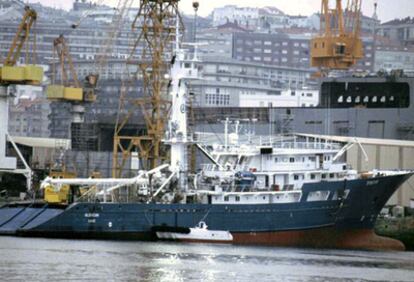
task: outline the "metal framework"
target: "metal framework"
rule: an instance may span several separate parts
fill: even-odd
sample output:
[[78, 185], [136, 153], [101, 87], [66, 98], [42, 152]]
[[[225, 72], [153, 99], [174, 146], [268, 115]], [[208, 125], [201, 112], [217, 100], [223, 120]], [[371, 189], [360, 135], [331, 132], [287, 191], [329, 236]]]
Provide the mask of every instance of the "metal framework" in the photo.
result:
[[348, 0], [344, 15], [342, 7], [342, 0], [336, 0], [336, 8], [329, 8], [329, 0], [322, 0], [321, 14], [320, 18], [321, 22], [321, 34], [311, 40], [311, 65], [319, 68], [323, 70], [335, 69], [344, 70], [348, 69], [357, 63], [357, 61], [363, 57], [363, 46], [360, 37], [360, 28], [361, 6], [362, 0]]
[[[121, 93], [120, 108], [114, 135], [113, 168], [113, 177], [121, 177], [126, 163], [133, 153], [137, 151], [145, 169], [151, 169], [160, 165], [167, 156], [167, 150], [162, 145], [161, 141], [165, 131], [165, 125], [169, 115], [171, 104], [167, 96], [167, 91], [169, 80], [166, 76], [169, 66], [167, 55], [171, 54], [172, 43], [174, 39], [177, 20], [181, 22], [178, 9], [179, 0], [140, 0], [140, 6], [139, 11], [132, 25], [133, 30], [139, 25], [141, 30], [131, 53], [132, 59], [136, 49], [140, 48], [140, 57], [138, 66], [143, 82], [143, 98], [128, 100], [125, 94]], [[128, 123], [136, 110], [141, 110], [145, 122], [147, 131], [145, 136], [122, 136], [123, 129]], [[133, 106], [125, 116], [119, 116], [125, 112], [124, 108], [127, 104]]]
[[[35, 10], [28, 6], [25, 6], [25, 14], [24, 14], [13, 41], [6, 58], [4, 62], [4, 66], [14, 66], [19, 58], [23, 47], [25, 43], [27, 43], [29, 38], [31, 29], [33, 25], [37, 19], [37, 14]], [[28, 59], [28, 44], [26, 44], [27, 48], [26, 49], [26, 63]], [[36, 46], [34, 40], [33, 50], [35, 55], [35, 50]], [[34, 60], [36, 59], [36, 56], [34, 55]]]
[[[53, 45], [53, 54], [58, 56], [60, 65], [60, 72], [61, 70], [60, 76], [61, 84], [65, 86], [69, 86], [68, 84], [70, 80], [74, 84], [73, 87], [80, 88], [81, 86], [79, 82], [77, 74], [74, 68], [73, 62], [65, 39], [63, 35], [61, 35], [54, 40]], [[55, 60], [53, 60], [52, 69], [52, 83], [55, 83], [56, 68], [55, 64]], [[66, 67], [66, 61], [68, 65], [71, 76], [69, 80], [68, 73]]]

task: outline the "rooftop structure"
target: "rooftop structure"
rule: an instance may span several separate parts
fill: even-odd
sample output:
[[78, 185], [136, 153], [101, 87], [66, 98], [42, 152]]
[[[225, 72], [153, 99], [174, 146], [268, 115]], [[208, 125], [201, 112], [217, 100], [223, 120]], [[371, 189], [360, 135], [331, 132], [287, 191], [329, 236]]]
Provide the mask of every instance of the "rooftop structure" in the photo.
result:
[[213, 25], [216, 26], [222, 25], [226, 23], [235, 23], [245, 28], [250, 29], [266, 29], [278, 27], [282, 27], [286, 26], [288, 22], [287, 17], [284, 13], [275, 7], [254, 8], [252, 7], [240, 7], [233, 5], [229, 5], [222, 7], [214, 9], [212, 14], [213, 20]]
[[399, 43], [403, 46], [414, 46], [414, 18], [407, 17], [403, 19], [397, 19], [384, 23], [379, 26], [377, 31], [378, 35], [385, 37], [391, 40]]

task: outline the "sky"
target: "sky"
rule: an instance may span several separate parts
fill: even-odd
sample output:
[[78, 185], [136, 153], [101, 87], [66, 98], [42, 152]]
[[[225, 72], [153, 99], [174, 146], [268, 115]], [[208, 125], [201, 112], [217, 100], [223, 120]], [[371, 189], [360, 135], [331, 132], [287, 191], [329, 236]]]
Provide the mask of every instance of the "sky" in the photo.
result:
[[[278, 8], [284, 12], [291, 15], [309, 15], [319, 11], [320, 10], [321, 0], [239, 0], [199, 0], [200, 5], [199, 12], [201, 16], [208, 16], [214, 8], [226, 5], [233, 5], [253, 7], [273, 6]], [[402, 18], [410, 16], [414, 16], [414, 0], [362, 0], [363, 4], [363, 12], [365, 15], [372, 16], [374, 9], [374, 2], [378, 2], [378, 16], [382, 22], [388, 21], [397, 18]], [[57, 8], [70, 9], [72, 6], [73, 1], [67, 0], [63, 1], [47, 0], [30, 0], [27, 2], [39, 2], [45, 5], [52, 6]], [[193, 0], [181, 0], [180, 4], [180, 8], [185, 14], [193, 14], [192, 5]], [[116, 6], [119, 0], [94, 0], [91, 2], [103, 2], [105, 4], [112, 6]], [[137, 0], [134, 2], [139, 3], [139, 1]], [[332, 3], [336, 2], [331, 0]]]

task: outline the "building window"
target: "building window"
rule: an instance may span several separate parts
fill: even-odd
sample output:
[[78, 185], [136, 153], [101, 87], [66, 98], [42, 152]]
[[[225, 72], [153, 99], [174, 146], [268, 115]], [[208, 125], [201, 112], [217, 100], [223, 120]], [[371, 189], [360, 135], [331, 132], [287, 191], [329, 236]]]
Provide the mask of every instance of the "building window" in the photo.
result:
[[240, 200], [240, 196], [236, 196], [235, 199], [236, 202], [239, 202]]
[[293, 157], [289, 159], [290, 164], [291, 163], [294, 163], [295, 161], [295, 157], [294, 159]]
[[225, 196], [224, 199], [224, 201], [228, 202], [229, 200], [229, 196]]
[[313, 181], [316, 177], [315, 174], [311, 174], [310, 176]]
[[294, 174], [296, 175], [294, 175], [294, 180], [299, 180], [299, 175]]

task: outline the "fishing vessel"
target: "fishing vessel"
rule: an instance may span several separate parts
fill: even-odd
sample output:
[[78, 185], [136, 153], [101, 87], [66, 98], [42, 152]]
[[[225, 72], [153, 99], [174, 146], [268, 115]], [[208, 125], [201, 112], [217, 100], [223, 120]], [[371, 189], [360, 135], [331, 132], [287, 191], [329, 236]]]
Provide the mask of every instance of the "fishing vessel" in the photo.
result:
[[[171, 113], [164, 142], [170, 146], [170, 161], [150, 171], [141, 171], [133, 178], [71, 178], [47, 177], [42, 183], [42, 189], [58, 193], [69, 186], [74, 196], [74, 201], [66, 206], [43, 203], [9, 204], [0, 208], [0, 234], [62, 238], [90, 238], [152, 240], [169, 238], [199, 241], [212, 241], [213, 234], [223, 241], [238, 244], [257, 244], [286, 246], [369, 249], [404, 249], [400, 242], [375, 235], [373, 227], [379, 213], [387, 201], [403, 182], [413, 175], [413, 171], [393, 170], [375, 170], [361, 173], [354, 170], [343, 161], [344, 154], [351, 146], [361, 146], [357, 141], [344, 145], [299, 135], [279, 136], [260, 136], [240, 131], [241, 122], [227, 120], [221, 143], [211, 138], [211, 134], [189, 134], [187, 120], [187, 81], [198, 78], [197, 55], [188, 60], [183, 49], [177, 43], [170, 76]], [[188, 148], [191, 144], [197, 146], [209, 162], [194, 174], [189, 173]], [[202, 226], [195, 228], [202, 221]]]

